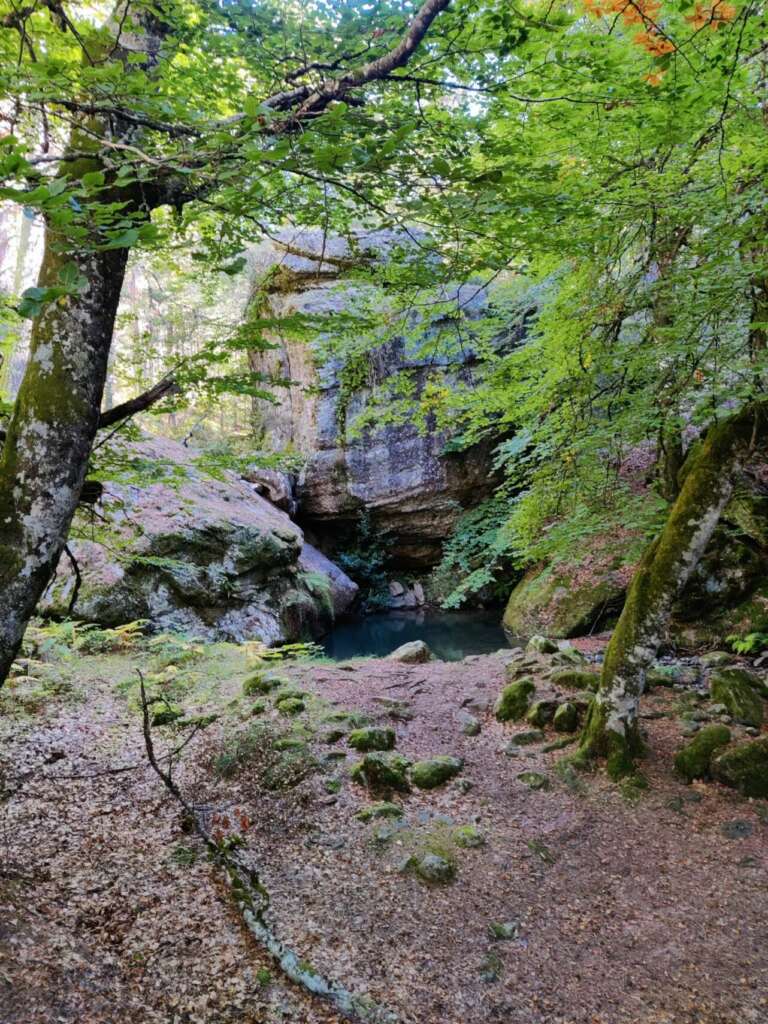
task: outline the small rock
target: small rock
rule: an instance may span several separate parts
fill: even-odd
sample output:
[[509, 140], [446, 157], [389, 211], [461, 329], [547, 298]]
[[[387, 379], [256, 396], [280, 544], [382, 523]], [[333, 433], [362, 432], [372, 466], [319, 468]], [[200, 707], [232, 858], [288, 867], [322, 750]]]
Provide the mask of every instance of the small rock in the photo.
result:
[[517, 757], [522, 755], [522, 749], [513, 742], [509, 742], [504, 749], [505, 755], [509, 757]]
[[369, 789], [393, 789], [403, 791], [408, 791], [409, 787], [406, 771], [410, 766], [411, 762], [401, 754], [391, 751], [386, 752], [373, 752], [366, 754], [362, 761], [353, 768], [351, 774], [353, 781], [366, 785]]
[[537, 700], [531, 705], [526, 714], [526, 721], [535, 726], [539, 727], [549, 724], [553, 719], [559, 703], [555, 700]]
[[525, 650], [543, 654], [553, 654], [559, 651], [557, 643], [550, 639], [540, 635], [534, 635], [529, 640]]
[[555, 712], [553, 719], [553, 725], [556, 731], [569, 733], [575, 731], [578, 725], [578, 710], [575, 704], [567, 702], [560, 705]]
[[481, 980], [490, 983], [498, 981], [503, 973], [503, 963], [499, 957], [493, 953], [488, 953], [481, 964], [480, 971]]
[[491, 939], [497, 941], [508, 941], [518, 938], [520, 933], [520, 922], [512, 920], [507, 922], [491, 923], [488, 927], [488, 934]]
[[481, 723], [477, 718], [470, 714], [463, 712], [460, 716], [460, 720], [462, 724], [461, 732], [465, 735], [471, 737], [479, 735], [481, 731]]
[[691, 742], [680, 750], [675, 758], [674, 765], [677, 773], [688, 782], [701, 778], [708, 778], [710, 774], [710, 762], [716, 750], [730, 743], [731, 734], [729, 729], [723, 725], [712, 725], [701, 730]]
[[699, 657], [699, 663], [705, 668], [719, 668], [732, 662], [734, 656], [727, 652], [718, 650], [705, 653]]
[[460, 779], [457, 779], [453, 787], [455, 789], [460, 793], [464, 795], [468, 793], [473, 788], [474, 784], [471, 780], [464, 778]]
[[441, 755], [433, 758], [421, 761], [413, 765], [410, 776], [412, 784], [423, 789], [430, 789], [438, 787], [457, 775], [463, 766], [463, 762], [461, 758], [445, 755]]
[[394, 748], [396, 736], [394, 730], [390, 728], [372, 727], [367, 727], [354, 730], [349, 734], [347, 741], [350, 746], [361, 752], [390, 750]]
[[517, 778], [533, 790], [544, 790], [548, 789], [550, 784], [548, 778], [540, 773], [533, 771], [527, 771], [518, 774]]
[[545, 736], [544, 732], [537, 729], [516, 733], [512, 741], [519, 746], [526, 746], [538, 743], [544, 740]]
[[687, 720], [689, 721], [683, 721], [681, 727], [681, 733], [685, 736], [691, 736], [698, 732], [701, 728], [701, 724], [699, 722]]
[[285, 697], [276, 703], [276, 708], [281, 714], [293, 716], [305, 711], [305, 704], [302, 699], [294, 697]]
[[417, 582], [413, 585], [412, 591], [415, 597], [418, 604], [423, 605], [426, 599], [424, 589], [421, 583]]
[[508, 684], [501, 692], [495, 706], [495, 715], [498, 721], [518, 720], [524, 717], [532, 695], [535, 691], [535, 685], [531, 677], [524, 677], [516, 682]]
[[421, 639], [404, 644], [388, 655], [388, 659], [406, 664], [418, 664], [427, 662], [432, 659], [432, 654], [428, 646]]
[[433, 883], [443, 883], [451, 881], [455, 876], [455, 866], [445, 858], [433, 853], [427, 853], [416, 860], [414, 867], [417, 875], [424, 880]]
[[458, 846], [464, 848], [477, 848], [485, 845], [486, 841], [485, 837], [481, 831], [472, 825], [459, 826], [453, 831], [452, 836], [454, 843]]
[[388, 587], [391, 596], [395, 597], [399, 597], [405, 594], [406, 590], [405, 586], [398, 581], [394, 580], [389, 582]]
[[321, 742], [330, 745], [334, 744], [343, 739], [345, 735], [345, 731], [341, 729], [331, 729], [321, 735], [320, 738]]
[[404, 812], [402, 807], [391, 802], [384, 801], [375, 803], [361, 809], [355, 813], [354, 817], [358, 820], [365, 822], [375, 819], [384, 818], [399, 818], [403, 817]]
[[721, 833], [727, 838], [732, 840], [745, 838], [750, 835], [753, 831], [754, 826], [751, 822], [743, 820], [734, 820], [724, 823], [721, 827]]

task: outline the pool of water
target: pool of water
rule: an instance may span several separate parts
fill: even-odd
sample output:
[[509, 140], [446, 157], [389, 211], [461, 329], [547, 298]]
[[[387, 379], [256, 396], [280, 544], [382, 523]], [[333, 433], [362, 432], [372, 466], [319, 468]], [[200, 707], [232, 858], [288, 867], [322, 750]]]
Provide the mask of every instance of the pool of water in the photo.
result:
[[384, 657], [404, 643], [416, 640], [424, 640], [436, 658], [449, 661], [460, 660], [468, 655], [490, 653], [510, 645], [501, 627], [501, 611], [492, 611], [395, 611], [371, 615], [340, 623], [321, 642], [328, 656], [336, 660], [365, 656]]

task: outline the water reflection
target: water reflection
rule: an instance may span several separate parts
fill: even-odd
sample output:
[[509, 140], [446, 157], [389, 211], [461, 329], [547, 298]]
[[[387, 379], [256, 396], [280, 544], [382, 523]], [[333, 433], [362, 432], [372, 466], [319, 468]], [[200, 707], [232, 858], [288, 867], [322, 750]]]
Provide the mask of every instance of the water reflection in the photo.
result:
[[385, 656], [402, 644], [415, 640], [424, 640], [438, 659], [451, 661], [460, 660], [470, 654], [490, 653], [509, 645], [501, 627], [499, 611], [466, 611], [446, 612], [417, 610], [387, 612], [341, 623], [322, 642], [328, 657], [339, 660], [362, 656]]

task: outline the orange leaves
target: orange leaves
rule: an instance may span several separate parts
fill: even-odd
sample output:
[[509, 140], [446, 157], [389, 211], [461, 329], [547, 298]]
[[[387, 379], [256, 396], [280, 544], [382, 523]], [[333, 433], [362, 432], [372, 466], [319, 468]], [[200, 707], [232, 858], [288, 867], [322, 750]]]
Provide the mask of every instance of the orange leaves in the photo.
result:
[[635, 43], [641, 46], [654, 57], [661, 57], [676, 50], [674, 44], [665, 36], [655, 29], [650, 30], [636, 34], [634, 38]]
[[658, 69], [660, 70], [649, 73], [645, 76], [645, 81], [653, 87], [658, 87], [662, 84], [665, 73], [666, 73], [664, 69]]
[[715, 4], [697, 4], [693, 14], [685, 18], [697, 31], [708, 26], [713, 30], [717, 30], [721, 23], [733, 21], [739, 11], [735, 6], [722, 0], [716, 0]]

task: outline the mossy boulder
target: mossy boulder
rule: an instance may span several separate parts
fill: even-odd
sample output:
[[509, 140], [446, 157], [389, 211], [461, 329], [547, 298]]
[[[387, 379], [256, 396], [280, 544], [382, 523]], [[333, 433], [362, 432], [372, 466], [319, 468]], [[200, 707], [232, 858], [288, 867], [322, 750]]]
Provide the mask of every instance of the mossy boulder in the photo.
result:
[[374, 727], [367, 727], [354, 730], [349, 734], [347, 741], [353, 748], [361, 752], [376, 751], [385, 751], [394, 749], [396, 737], [394, 730], [390, 728]]
[[710, 762], [715, 751], [728, 744], [731, 739], [731, 732], [725, 725], [711, 725], [704, 728], [695, 736], [693, 740], [681, 749], [677, 754], [674, 761], [674, 766], [677, 774], [687, 782], [710, 777]]
[[265, 695], [269, 693], [288, 682], [288, 680], [270, 673], [257, 672], [246, 678], [243, 683], [242, 690], [244, 696], [252, 696]]
[[463, 759], [447, 755], [440, 755], [435, 757], [421, 761], [413, 765], [410, 775], [411, 781], [417, 787], [423, 789], [433, 789], [443, 784], [456, 776], [461, 770], [463, 766]]
[[402, 818], [404, 814], [403, 808], [396, 804], [386, 801], [382, 801], [367, 806], [357, 811], [354, 816], [357, 820], [365, 822], [377, 819], [398, 818]]
[[539, 727], [544, 726], [552, 722], [558, 707], [558, 702], [554, 700], [536, 700], [529, 708], [525, 717], [526, 721], [531, 725]]
[[497, 721], [514, 721], [522, 719], [526, 714], [532, 696], [535, 691], [535, 685], [533, 679], [529, 677], [525, 677], [513, 683], [508, 684], [501, 692], [497, 700], [494, 710]]
[[432, 658], [432, 654], [428, 646], [422, 640], [417, 640], [402, 645], [388, 655], [388, 659], [405, 664], [419, 664], [429, 662]]
[[573, 732], [577, 729], [579, 716], [578, 707], [573, 702], [565, 702], [556, 709], [553, 719], [553, 725], [556, 731], [560, 732], [569, 733]]
[[733, 655], [728, 652], [720, 650], [713, 650], [701, 655], [699, 659], [700, 664], [706, 669], [721, 668], [727, 665], [733, 661]]
[[306, 706], [303, 700], [295, 697], [284, 697], [276, 703], [277, 710], [283, 715], [292, 716], [297, 715], [304, 711]]
[[609, 564], [602, 565], [593, 557], [589, 566], [539, 568], [530, 570], [512, 591], [504, 614], [503, 625], [507, 632], [516, 636], [528, 636], [545, 633], [550, 637], [564, 638], [582, 635], [596, 624], [610, 619], [619, 611], [623, 602], [626, 584], [618, 559], [608, 559]]
[[372, 790], [389, 790], [408, 791], [410, 787], [408, 782], [407, 771], [412, 764], [405, 756], [393, 751], [378, 751], [367, 753], [361, 762], [354, 766], [351, 772], [352, 779]]
[[712, 776], [718, 781], [737, 790], [745, 796], [756, 798], [768, 798], [768, 736], [732, 746], [713, 758], [711, 765]]
[[560, 649], [552, 655], [551, 661], [552, 665], [565, 668], [573, 667], [578, 668], [586, 663], [586, 658], [581, 652], [572, 647], [568, 647]]
[[729, 669], [716, 672], [710, 681], [710, 691], [713, 702], [725, 705], [729, 714], [738, 722], [759, 728], [763, 724], [764, 711], [761, 697], [750, 682], [751, 674], [739, 669]]
[[550, 677], [552, 684], [559, 687], [596, 692], [599, 687], [600, 677], [598, 673], [568, 668], [559, 670], [553, 673]]

